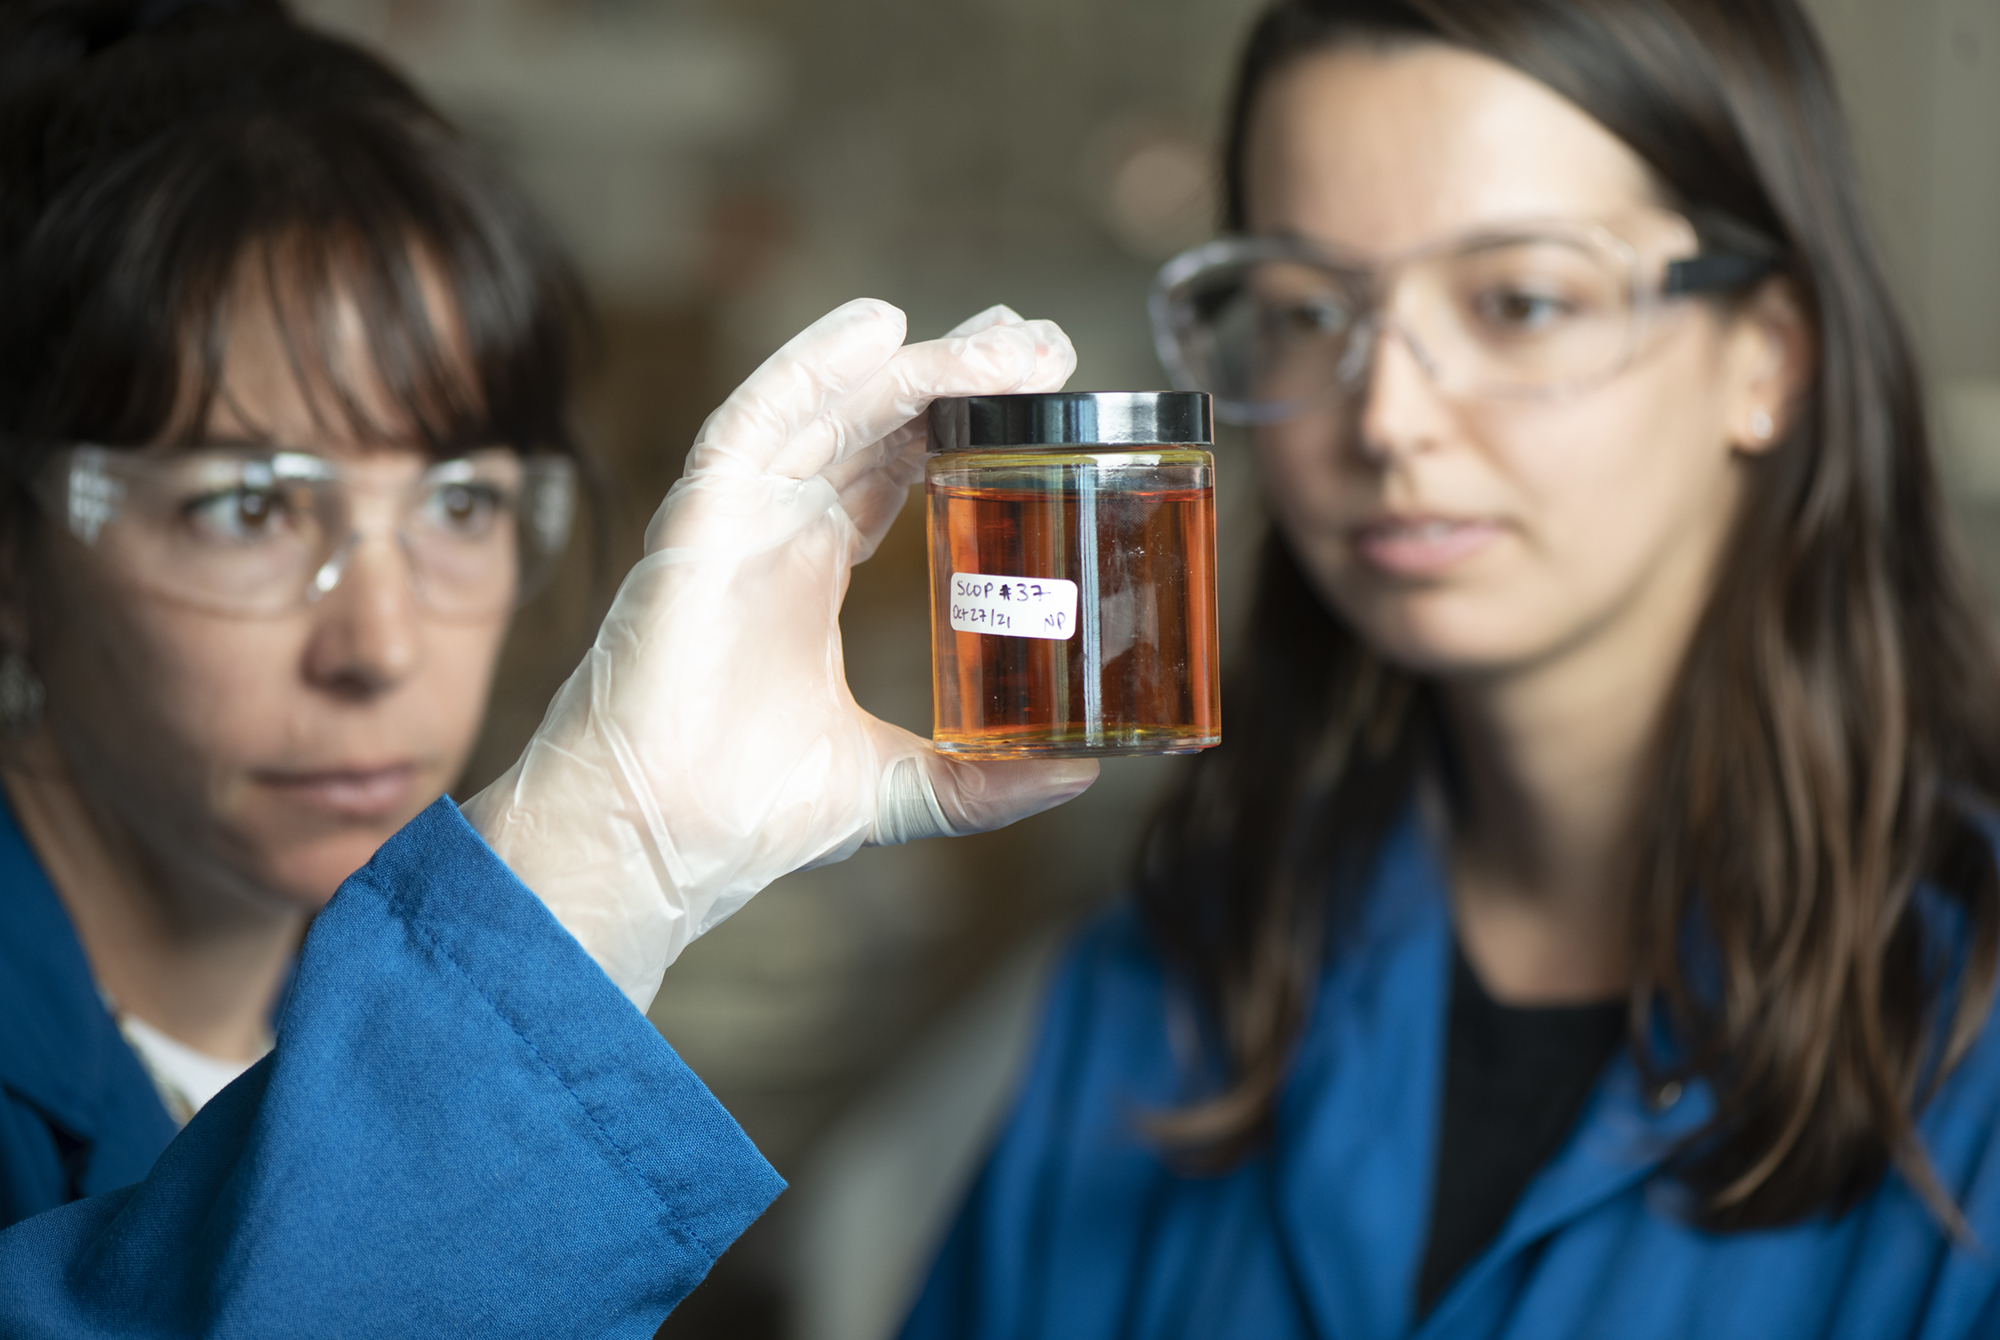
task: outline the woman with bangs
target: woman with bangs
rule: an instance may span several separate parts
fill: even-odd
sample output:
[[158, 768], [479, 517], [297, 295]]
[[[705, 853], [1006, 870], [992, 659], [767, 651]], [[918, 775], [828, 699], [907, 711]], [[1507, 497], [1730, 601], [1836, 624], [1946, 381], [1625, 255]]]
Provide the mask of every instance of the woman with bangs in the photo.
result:
[[1851, 1337], [1959, 1340], [2000, 1334], [2000, 1037], [1992, 1022], [2000, 896], [1994, 850], [2000, 782], [2000, 663], [1947, 538], [1916, 373], [1864, 226], [1853, 164], [1822, 50], [1795, 0], [1278, 0], [1250, 34], [1227, 134], [1228, 236], [1169, 263], [1152, 295], [1156, 335], [1175, 378], [1252, 428], [1271, 518], [1223, 745], [1194, 763], [1145, 843], [1133, 900], [1086, 934], [1059, 976], [1025, 1086], [903, 1332], [913, 1337]]
[[[144, 1171], [176, 1126], [269, 1049], [272, 1017], [309, 914], [456, 776], [473, 744], [506, 622], [566, 540], [577, 468], [565, 416], [568, 347], [580, 316], [568, 275], [499, 184], [480, 179], [408, 92], [359, 55], [328, 64], [320, 45], [250, 27], [212, 34], [185, 64], [140, 47], [73, 69], [17, 50], [6, 115], [10, 172], [0, 207], [8, 269], [0, 380], [6, 411], [6, 593], [0, 684], [11, 855], [47, 870], [105, 1002], [137, 1061], [100, 1039], [133, 1091], [113, 1126], [67, 1132], [93, 1149], [58, 1179], [15, 1167], [0, 1188], [7, 1222]], [[31, 1106], [46, 1102], [33, 1079], [15, 1078], [9, 1092]], [[0, 938], [22, 955], [47, 952], [26, 934]], [[147, 1104], [138, 1066], [165, 1103]], [[49, 1018], [52, 1041], [74, 1021]]]
[[[580, 470], [569, 426], [569, 378], [583, 315], [575, 283], [518, 198], [410, 87], [367, 54], [295, 24], [270, 0], [0, 0], [0, 1051], [0, 1332], [9, 1335], [648, 1335], [783, 1184], [643, 1016], [673, 955], [780, 873], [875, 843], [996, 826], [1074, 794], [1095, 769], [955, 766], [858, 709], [839, 674], [838, 593], [899, 509], [921, 441], [904, 428], [934, 396], [1054, 388], [1074, 363], [1061, 332], [996, 308], [948, 340], [905, 344], [902, 316], [884, 303], [849, 303], [787, 346], [711, 419], [589, 655], [512, 771], [461, 808], [444, 795], [471, 750], [508, 620], [566, 543]], [[802, 756], [827, 795], [799, 795]]]

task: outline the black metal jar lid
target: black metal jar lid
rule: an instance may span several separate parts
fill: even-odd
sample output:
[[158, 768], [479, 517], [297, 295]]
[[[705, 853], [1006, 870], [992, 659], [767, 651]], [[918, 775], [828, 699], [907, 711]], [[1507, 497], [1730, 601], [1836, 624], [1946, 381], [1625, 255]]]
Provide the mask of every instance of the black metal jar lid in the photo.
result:
[[944, 398], [934, 401], [929, 410], [929, 448], [931, 452], [1075, 445], [1132, 446], [1167, 444], [1210, 445], [1214, 439], [1211, 395], [1204, 392], [1073, 392]]

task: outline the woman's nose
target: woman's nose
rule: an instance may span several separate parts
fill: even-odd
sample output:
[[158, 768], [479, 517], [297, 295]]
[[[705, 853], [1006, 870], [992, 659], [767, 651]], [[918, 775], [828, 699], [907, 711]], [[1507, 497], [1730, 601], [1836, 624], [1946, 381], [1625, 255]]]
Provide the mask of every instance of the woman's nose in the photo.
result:
[[1357, 395], [1358, 409], [1354, 439], [1362, 456], [1381, 465], [1431, 449], [1441, 438], [1450, 420], [1427, 355], [1422, 346], [1396, 323], [1384, 322], [1375, 338]]
[[348, 696], [365, 697], [382, 693], [410, 675], [420, 663], [422, 651], [420, 613], [410, 577], [409, 562], [396, 537], [376, 534], [360, 540], [349, 554], [335, 586], [313, 605], [316, 626], [308, 647], [306, 673], [313, 683]]

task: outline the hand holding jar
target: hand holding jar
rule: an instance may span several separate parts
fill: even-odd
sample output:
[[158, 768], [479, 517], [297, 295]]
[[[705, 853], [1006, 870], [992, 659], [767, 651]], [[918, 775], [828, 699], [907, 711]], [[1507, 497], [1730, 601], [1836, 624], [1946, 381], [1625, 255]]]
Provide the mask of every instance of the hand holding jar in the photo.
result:
[[944, 759], [923, 739], [863, 712], [846, 685], [838, 618], [852, 566], [872, 553], [923, 471], [924, 410], [934, 397], [1057, 390], [1074, 369], [1074, 351], [1059, 328], [996, 307], [938, 341], [904, 345], [905, 317], [889, 305], [864, 299], [834, 310], [774, 355], [709, 418], [646, 536], [646, 554], [626, 578], [594, 644], [514, 767], [463, 807], [468, 819], [642, 1010], [680, 949], [784, 873], [849, 857], [859, 846], [994, 829], [1074, 797], [1097, 776], [1089, 761], [973, 762]]

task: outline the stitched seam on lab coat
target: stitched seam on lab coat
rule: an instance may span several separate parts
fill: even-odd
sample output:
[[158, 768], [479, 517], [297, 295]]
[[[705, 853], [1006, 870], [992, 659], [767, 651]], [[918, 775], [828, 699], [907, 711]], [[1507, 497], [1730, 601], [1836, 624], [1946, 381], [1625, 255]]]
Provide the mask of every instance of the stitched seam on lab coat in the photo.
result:
[[[630, 1152], [614, 1138], [581, 1097], [546, 1057], [427, 927], [422, 926], [419, 918], [402, 921], [405, 927], [421, 935], [427, 944], [459, 973], [477, 996], [518, 1039], [556, 1081], [630, 1174], [644, 1186], [661, 1209], [664, 1228], [675, 1238], [713, 1256], [720, 1256], [720, 1250], [679, 1222], [674, 1206], [648, 1176], [639, 1167]], [[358, 881], [382, 898], [392, 910], [417, 911], [397, 895], [383, 890], [371, 880], [357, 876]]]

